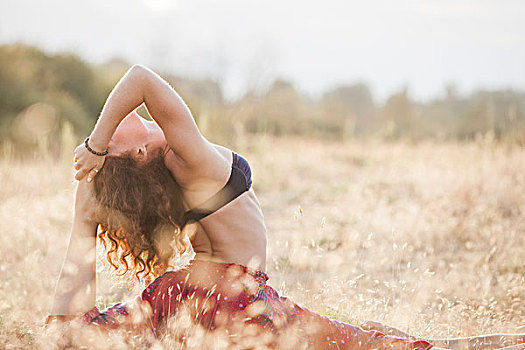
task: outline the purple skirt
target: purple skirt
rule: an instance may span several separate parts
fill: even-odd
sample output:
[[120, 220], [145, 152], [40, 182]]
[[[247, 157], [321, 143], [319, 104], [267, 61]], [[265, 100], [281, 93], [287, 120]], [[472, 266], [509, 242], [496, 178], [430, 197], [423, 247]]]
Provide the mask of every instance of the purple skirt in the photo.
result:
[[[359, 327], [329, 319], [297, 305], [289, 299], [281, 296], [271, 287], [266, 284], [268, 277], [265, 272], [249, 269], [242, 265], [193, 260], [187, 266], [179, 270], [167, 272], [148, 285], [140, 297], [150, 311], [143, 321], [143, 326], [152, 329], [156, 336], [170, 336], [184, 342], [186, 337], [198, 335], [203, 340], [213, 338], [241, 346], [248, 340], [255, 341], [257, 345], [264, 345], [270, 348], [359, 349], [430, 349], [433, 344], [422, 340], [414, 340], [385, 335], [377, 331], [366, 331]], [[118, 304], [101, 312], [95, 309], [86, 314], [86, 321], [110, 328], [119, 328], [131, 314], [125, 304]], [[199, 332], [189, 331], [197, 328]]]

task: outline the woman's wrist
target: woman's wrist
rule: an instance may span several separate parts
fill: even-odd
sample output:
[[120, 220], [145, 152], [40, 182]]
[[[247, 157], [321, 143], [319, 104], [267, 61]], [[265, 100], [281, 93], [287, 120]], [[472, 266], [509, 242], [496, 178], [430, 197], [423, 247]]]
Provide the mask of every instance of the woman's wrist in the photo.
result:
[[92, 148], [89, 143], [90, 137], [87, 137], [84, 142], [85, 147], [89, 152], [98, 156], [106, 156], [108, 153], [109, 152], [109, 148], [107, 148], [103, 151], [98, 151]]
[[91, 148], [97, 151], [102, 152], [108, 148], [108, 145], [114, 133], [122, 120], [125, 116], [120, 116], [114, 119], [109, 118], [107, 110], [105, 105], [94, 128], [89, 136], [89, 144]]
[[48, 315], [45, 320], [45, 325], [48, 325], [52, 323], [61, 323], [70, 321], [75, 319], [79, 316], [71, 315]]
[[104, 153], [108, 148], [108, 142], [104, 142], [101, 138], [95, 135], [94, 136], [94, 132], [86, 139], [85, 144], [87, 149], [91, 152], [93, 153], [92, 151], [99, 153]]
[[47, 316], [45, 320], [45, 324], [47, 325], [51, 323], [61, 323], [71, 321], [76, 319], [81, 320], [85, 323], [90, 323], [100, 314], [100, 310], [95, 306], [88, 311], [82, 314], [77, 315], [57, 314], [51, 314]]

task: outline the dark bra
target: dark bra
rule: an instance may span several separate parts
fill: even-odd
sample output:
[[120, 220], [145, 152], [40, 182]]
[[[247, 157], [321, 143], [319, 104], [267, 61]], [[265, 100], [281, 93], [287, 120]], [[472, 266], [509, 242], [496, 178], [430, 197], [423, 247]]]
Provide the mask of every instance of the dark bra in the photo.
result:
[[252, 183], [251, 176], [251, 169], [246, 159], [232, 151], [233, 158], [230, 177], [224, 187], [210, 198], [196, 207], [184, 213], [184, 221], [187, 223], [199, 221], [218, 210], [242, 194], [250, 189]]

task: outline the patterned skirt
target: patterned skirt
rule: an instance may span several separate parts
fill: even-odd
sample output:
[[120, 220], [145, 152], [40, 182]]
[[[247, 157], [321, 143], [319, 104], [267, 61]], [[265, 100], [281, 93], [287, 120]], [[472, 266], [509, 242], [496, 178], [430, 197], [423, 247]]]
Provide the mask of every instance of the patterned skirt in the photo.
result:
[[[215, 345], [219, 340], [224, 344], [233, 344], [241, 348], [259, 348], [354, 349], [430, 349], [433, 345], [424, 340], [413, 340], [386, 335], [377, 331], [366, 331], [359, 327], [329, 319], [297, 305], [289, 299], [281, 296], [271, 287], [266, 284], [268, 277], [265, 272], [249, 269], [242, 265], [193, 260], [187, 266], [179, 270], [167, 272], [155, 280], [142, 292], [141, 299], [149, 309], [148, 316], [142, 321], [147, 328], [151, 328], [156, 336], [166, 336], [173, 337], [182, 343], [193, 336], [192, 342], [199, 341], [205, 342], [212, 339]], [[101, 312], [96, 309], [85, 315], [85, 321], [110, 328], [117, 328], [130, 313], [125, 304], [118, 304]]]

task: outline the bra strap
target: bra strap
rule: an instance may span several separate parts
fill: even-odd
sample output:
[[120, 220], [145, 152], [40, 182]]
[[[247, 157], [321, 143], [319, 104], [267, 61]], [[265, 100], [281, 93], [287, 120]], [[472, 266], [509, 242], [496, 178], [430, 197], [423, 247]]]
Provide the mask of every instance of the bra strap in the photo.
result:
[[251, 179], [247, 179], [246, 174], [236, 165], [238, 161], [239, 157], [236, 153], [233, 153], [233, 161], [230, 176], [226, 185], [210, 198], [196, 207], [184, 213], [184, 222], [187, 223], [198, 221], [213, 213], [235, 199], [243, 193], [249, 190], [251, 183]]

